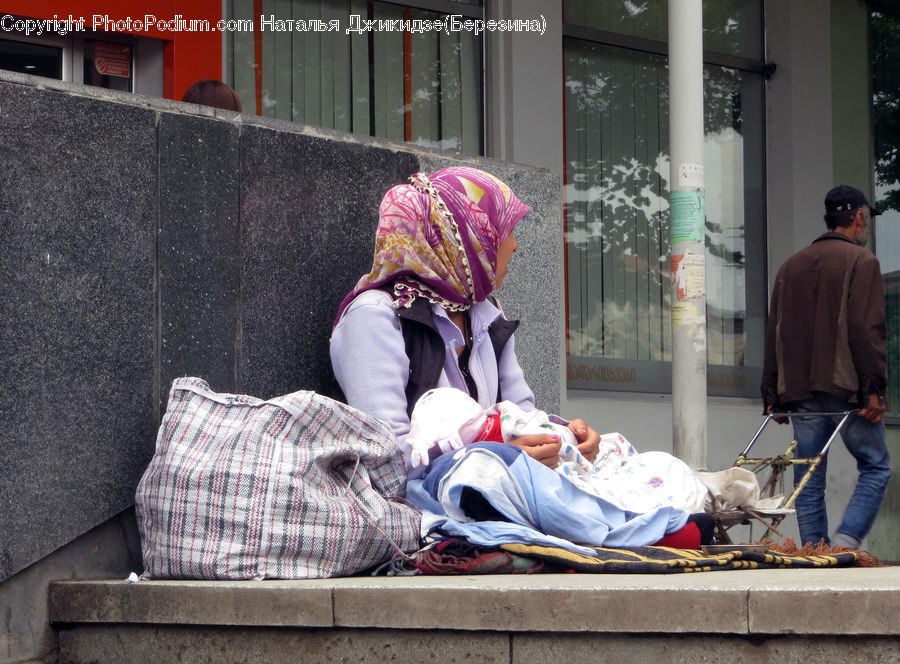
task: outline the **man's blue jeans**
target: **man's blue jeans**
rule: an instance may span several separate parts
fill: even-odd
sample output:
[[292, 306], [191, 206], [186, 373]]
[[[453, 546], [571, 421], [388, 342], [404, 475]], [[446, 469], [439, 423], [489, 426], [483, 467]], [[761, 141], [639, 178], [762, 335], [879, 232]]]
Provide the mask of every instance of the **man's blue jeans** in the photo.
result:
[[[884, 423], [875, 424], [852, 413], [840, 433], [845, 445], [857, 462], [859, 478], [837, 531], [861, 541], [871, 529], [880, 507], [892, 471], [885, 440]], [[830, 542], [825, 501], [827, 455], [795, 502], [801, 541], [816, 544], [821, 539]], [[791, 420], [798, 445], [795, 457], [814, 457], [820, 452], [840, 421], [839, 417], [805, 417], [793, 416]], [[835, 412], [852, 410], [855, 406], [844, 400], [826, 393], [816, 393], [816, 397], [791, 404], [796, 412]], [[795, 486], [806, 473], [808, 467], [797, 465], [794, 470], [794, 482]]]

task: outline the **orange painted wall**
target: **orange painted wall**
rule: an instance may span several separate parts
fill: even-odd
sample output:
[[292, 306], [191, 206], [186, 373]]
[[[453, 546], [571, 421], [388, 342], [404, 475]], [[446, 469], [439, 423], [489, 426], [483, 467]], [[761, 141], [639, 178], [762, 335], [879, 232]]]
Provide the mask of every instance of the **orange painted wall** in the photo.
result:
[[[118, 0], [0, 0], [0, 13], [30, 18], [49, 19], [67, 19], [71, 13], [74, 19], [85, 18], [87, 28], [92, 28], [93, 15], [108, 15], [110, 20], [123, 21], [127, 19], [141, 20], [149, 13], [161, 21], [170, 21], [179, 15], [183, 20], [206, 19], [214, 26], [222, 17], [222, 0], [145, 0], [141, 2], [125, 2]], [[193, 32], [183, 31], [163, 31], [155, 28], [138, 32], [126, 32], [132, 35], [158, 39], [164, 42], [164, 94], [166, 98], [180, 99], [186, 89], [197, 80], [207, 78], [222, 79], [222, 33], [214, 30]]]

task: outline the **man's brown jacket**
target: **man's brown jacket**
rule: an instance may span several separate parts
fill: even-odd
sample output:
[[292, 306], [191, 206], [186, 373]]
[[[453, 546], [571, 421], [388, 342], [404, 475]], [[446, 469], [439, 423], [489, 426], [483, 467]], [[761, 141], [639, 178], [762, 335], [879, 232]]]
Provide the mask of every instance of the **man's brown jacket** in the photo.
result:
[[869, 394], [884, 395], [886, 386], [885, 327], [880, 265], [874, 254], [839, 233], [827, 232], [788, 259], [778, 272], [773, 289], [766, 332], [765, 355], [761, 390], [765, 406], [789, 408], [790, 402], [810, 398], [813, 391], [830, 393], [863, 406]]

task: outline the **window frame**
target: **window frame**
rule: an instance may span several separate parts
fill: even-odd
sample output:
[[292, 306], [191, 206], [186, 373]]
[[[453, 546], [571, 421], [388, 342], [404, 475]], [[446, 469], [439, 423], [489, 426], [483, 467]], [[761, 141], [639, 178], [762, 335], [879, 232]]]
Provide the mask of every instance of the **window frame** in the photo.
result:
[[[605, 393], [626, 394], [671, 395], [671, 361], [627, 360], [630, 366], [646, 363], [654, 375], [644, 382], [650, 386], [629, 389], [627, 381], [619, 390], [614, 385], [598, 387], [573, 386], [569, 374], [568, 331], [569, 327], [568, 304], [568, 277], [569, 263], [567, 258], [564, 263], [566, 290], [565, 315], [566, 345], [566, 390], [576, 397], [589, 397]], [[668, 58], [669, 53], [667, 42], [628, 35], [562, 22], [562, 48], [565, 49], [567, 40], [575, 40], [592, 44], [651, 54]], [[766, 118], [765, 114], [767, 91], [765, 82], [775, 70], [775, 66], [765, 61], [704, 49], [702, 59], [704, 65], [717, 66], [760, 75], [763, 79], [761, 93], [763, 113], [761, 118], [763, 134], [760, 138], [762, 153], [762, 170], [767, 171]], [[759, 204], [764, 212], [762, 234], [763, 238], [759, 260], [762, 264], [761, 274], [762, 286], [765, 290], [762, 297], [763, 317], [763, 331], [768, 316], [769, 294], [768, 255], [767, 248], [768, 224], [767, 180], [763, 173]], [[711, 396], [742, 399], [755, 398], [757, 391], [754, 384], [748, 383], [745, 387], [731, 392], [726, 388], [709, 388]], [[732, 375], [743, 374], [750, 377], [749, 369], [761, 371], [761, 357], [759, 367], [734, 366], [739, 371]], [[764, 40], [764, 21], [760, 21], [760, 40]], [[668, 389], [654, 389], [661, 382], [668, 382]], [[707, 362], [707, 367], [720, 367]], [[609, 369], [614, 372], [618, 369], [610, 365]], [[613, 361], [617, 358], [601, 358]], [[764, 10], [764, 0], [760, 2]]]

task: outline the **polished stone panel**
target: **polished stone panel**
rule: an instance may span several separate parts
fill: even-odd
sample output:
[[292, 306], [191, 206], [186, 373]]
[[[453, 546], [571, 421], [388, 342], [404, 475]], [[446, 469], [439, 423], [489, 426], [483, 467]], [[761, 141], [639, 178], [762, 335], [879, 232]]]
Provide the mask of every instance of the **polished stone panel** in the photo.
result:
[[160, 396], [164, 406], [172, 380], [181, 376], [197, 376], [206, 380], [215, 391], [230, 392], [235, 391], [236, 351], [240, 297], [239, 175], [239, 128], [233, 123], [165, 112], [160, 118], [159, 133], [160, 218], [159, 229], [160, 356], [161, 389]]
[[370, 270], [379, 203], [385, 192], [418, 169], [414, 155], [354, 142], [340, 141], [259, 127], [244, 127], [241, 139], [242, 183], [241, 199], [242, 271], [240, 391], [266, 398], [303, 389], [323, 391], [330, 368], [328, 345], [333, 322], [339, 303], [360, 277]]
[[156, 194], [156, 132], [154, 111], [0, 81], [0, 158], [4, 163], [0, 194], [0, 378], [0, 574], [0, 581], [131, 505], [134, 487], [151, 453], [156, 423], [154, 411], [154, 281]]

